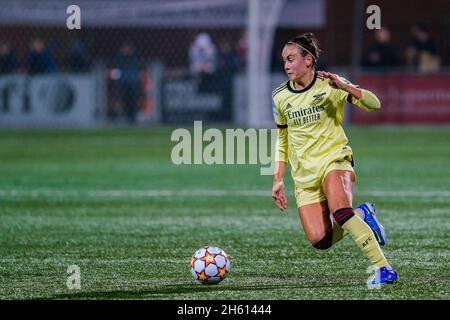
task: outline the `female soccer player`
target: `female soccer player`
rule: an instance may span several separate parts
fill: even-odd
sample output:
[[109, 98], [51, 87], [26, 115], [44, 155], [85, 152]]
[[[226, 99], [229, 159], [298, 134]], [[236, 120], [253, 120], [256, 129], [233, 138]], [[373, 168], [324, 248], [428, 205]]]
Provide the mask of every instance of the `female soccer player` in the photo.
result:
[[380, 102], [372, 92], [354, 85], [345, 79], [329, 72], [315, 71], [315, 65], [319, 56], [319, 49], [317, 40], [311, 32], [296, 37], [287, 42], [283, 49], [284, 68], [289, 80], [273, 91], [273, 108], [274, 118], [278, 128], [278, 135], [276, 147], [276, 162], [272, 192], [272, 196], [278, 208], [282, 211], [287, 208], [283, 179], [286, 167], [286, 163], [290, 162], [291, 171], [295, 186], [295, 193], [298, 211], [307, 239], [316, 249], [327, 249], [348, 233], [366, 255], [375, 267], [375, 273], [367, 280], [368, 288], [396, 281], [397, 275], [385, 257], [379, 245], [385, 245], [386, 237], [383, 226], [376, 219], [374, 206], [368, 202], [353, 210], [352, 204], [355, 175], [353, 168], [353, 154], [341, 124], [343, 117], [344, 106], [347, 101], [367, 111], [373, 111], [380, 108]]

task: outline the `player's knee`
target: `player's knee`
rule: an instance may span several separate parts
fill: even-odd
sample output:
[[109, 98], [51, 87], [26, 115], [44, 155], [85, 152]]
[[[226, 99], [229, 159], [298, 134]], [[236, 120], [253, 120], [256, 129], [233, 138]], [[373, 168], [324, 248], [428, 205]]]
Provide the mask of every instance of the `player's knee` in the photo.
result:
[[330, 231], [323, 237], [320, 240], [316, 241], [311, 241], [312, 244], [316, 249], [321, 250], [325, 250], [331, 247], [332, 245], [332, 231]]

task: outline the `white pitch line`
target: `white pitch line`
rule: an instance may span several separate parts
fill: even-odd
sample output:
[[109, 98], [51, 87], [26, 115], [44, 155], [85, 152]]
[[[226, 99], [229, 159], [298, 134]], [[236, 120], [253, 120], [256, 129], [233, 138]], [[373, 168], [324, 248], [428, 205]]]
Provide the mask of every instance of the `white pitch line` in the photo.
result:
[[366, 191], [361, 191], [356, 194], [365, 196], [384, 197], [450, 197], [450, 190], [418, 191], [410, 190], [406, 191], [397, 191], [377, 190], [370, 190]]
[[[110, 198], [133, 197], [137, 198], [158, 197], [201, 197], [199, 196], [211, 197], [271, 197], [271, 190], [205, 190], [199, 189], [195, 190], [93, 190], [89, 191], [73, 190], [57, 190], [43, 189], [41, 190], [0, 190], [0, 197], [9, 198], [37, 198], [41, 197], [64, 198], [95, 197], [102, 198]], [[450, 190], [429, 190], [425, 191], [413, 190], [400, 190], [396, 191], [382, 190], [362, 190], [354, 192], [356, 196], [379, 197], [409, 197], [428, 198], [433, 197], [446, 198], [450, 198]]]

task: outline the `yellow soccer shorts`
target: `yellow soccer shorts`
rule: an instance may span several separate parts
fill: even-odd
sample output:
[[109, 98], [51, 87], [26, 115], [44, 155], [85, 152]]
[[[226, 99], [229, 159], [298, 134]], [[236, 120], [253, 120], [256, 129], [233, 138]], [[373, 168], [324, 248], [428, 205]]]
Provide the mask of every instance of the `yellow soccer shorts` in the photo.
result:
[[295, 195], [298, 208], [302, 206], [314, 203], [318, 203], [326, 200], [326, 197], [321, 186], [325, 177], [330, 171], [337, 170], [344, 170], [351, 171], [355, 173], [353, 169], [353, 159], [350, 155], [342, 159], [338, 159], [332, 162], [325, 168], [324, 172], [321, 177], [321, 185], [317, 187], [307, 188], [295, 187]]

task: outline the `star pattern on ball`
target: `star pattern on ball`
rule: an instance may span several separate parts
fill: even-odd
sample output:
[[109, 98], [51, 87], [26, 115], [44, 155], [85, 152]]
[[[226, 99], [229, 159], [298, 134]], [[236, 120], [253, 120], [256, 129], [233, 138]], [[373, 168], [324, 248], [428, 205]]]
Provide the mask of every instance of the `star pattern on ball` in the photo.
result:
[[190, 264], [191, 267], [194, 267], [194, 264], [196, 260], [197, 259], [193, 256], [191, 259]]
[[207, 280], [208, 278], [207, 274], [206, 276], [204, 269], [201, 273], [196, 272], [198, 279], [198, 280], [202, 282]]
[[221, 278], [225, 276], [227, 272], [225, 265], [223, 268], [218, 268], [218, 272], [217, 277], [220, 277]]
[[200, 258], [205, 262], [205, 266], [206, 268], [209, 264], [214, 263], [215, 263], [214, 257], [216, 256], [207, 252], [204, 257]]

